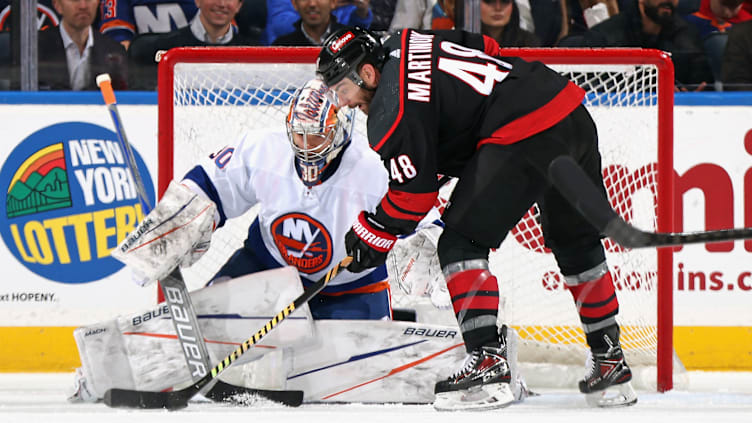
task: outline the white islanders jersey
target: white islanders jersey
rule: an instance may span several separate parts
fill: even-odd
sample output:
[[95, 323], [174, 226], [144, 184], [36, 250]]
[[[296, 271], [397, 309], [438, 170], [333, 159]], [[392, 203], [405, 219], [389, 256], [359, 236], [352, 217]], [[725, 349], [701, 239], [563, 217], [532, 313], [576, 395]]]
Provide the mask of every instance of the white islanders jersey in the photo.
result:
[[[256, 204], [260, 204], [258, 216], [263, 244], [254, 247], [265, 249], [281, 265], [290, 265], [298, 268], [301, 277], [313, 281], [320, 279], [333, 266], [346, 256], [344, 238], [362, 210], [374, 211], [388, 188], [388, 175], [379, 157], [370, 147], [366, 139], [356, 135], [346, 149], [336, 171], [320, 184], [307, 188], [295, 172], [294, 155], [285, 131], [260, 131], [244, 134], [235, 145], [229, 146], [205, 159], [200, 165], [209, 181], [194, 177], [191, 171], [183, 182], [192, 188], [197, 186], [219, 207], [215, 221], [218, 227], [224, 220], [240, 216]], [[355, 274], [344, 271], [331, 281], [324, 292], [337, 292], [336, 287], [365, 278], [377, 268]]]

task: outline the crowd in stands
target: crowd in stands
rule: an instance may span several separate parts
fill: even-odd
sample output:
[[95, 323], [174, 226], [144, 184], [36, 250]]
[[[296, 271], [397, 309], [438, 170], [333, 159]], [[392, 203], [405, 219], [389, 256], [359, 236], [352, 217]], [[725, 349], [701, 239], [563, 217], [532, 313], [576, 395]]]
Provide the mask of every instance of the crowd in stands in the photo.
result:
[[[110, 72], [116, 89], [151, 90], [156, 89], [157, 71], [155, 53], [180, 46], [318, 46], [331, 33], [344, 25], [365, 27], [382, 35], [392, 34], [406, 27], [424, 29], [448, 29], [454, 27], [454, 9], [456, 0], [38, 0], [39, 90], [95, 90], [94, 78], [101, 72]], [[752, 90], [752, 0], [482, 0], [480, 4], [481, 32], [497, 40], [502, 47], [634, 47], [653, 48], [670, 52], [676, 71], [676, 89], [681, 91], [718, 90]], [[11, 0], [0, 0], [0, 89], [17, 89], [11, 70], [12, 57], [10, 40]]]

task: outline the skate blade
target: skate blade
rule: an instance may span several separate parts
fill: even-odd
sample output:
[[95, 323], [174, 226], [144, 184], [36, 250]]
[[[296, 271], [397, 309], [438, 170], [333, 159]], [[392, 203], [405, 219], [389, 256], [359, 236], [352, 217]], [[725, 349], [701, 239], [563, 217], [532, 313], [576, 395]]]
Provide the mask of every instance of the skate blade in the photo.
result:
[[505, 407], [515, 401], [515, 398], [508, 383], [497, 383], [478, 386], [466, 390], [447, 392], [436, 394], [434, 404], [434, 408], [439, 411], [479, 411], [496, 409]]
[[634, 405], [637, 401], [637, 396], [629, 381], [622, 384], [612, 386], [602, 391], [586, 394], [586, 401], [589, 406], [602, 408], [621, 407]]

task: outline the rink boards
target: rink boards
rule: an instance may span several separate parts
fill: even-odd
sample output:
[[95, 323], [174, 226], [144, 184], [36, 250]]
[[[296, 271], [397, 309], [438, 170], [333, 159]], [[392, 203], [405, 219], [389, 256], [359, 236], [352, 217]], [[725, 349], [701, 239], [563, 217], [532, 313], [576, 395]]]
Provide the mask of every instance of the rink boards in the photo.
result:
[[[153, 304], [155, 289], [141, 289], [130, 282], [128, 273], [103, 260], [104, 276], [85, 283], [72, 283], [54, 279], [65, 271], [54, 269], [42, 275], [33, 269], [62, 265], [60, 254], [48, 264], [44, 247], [35, 251], [26, 245], [23, 255], [24, 238], [61, 225], [60, 221], [48, 219], [24, 226], [15, 226], [18, 234], [15, 238], [8, 222], [1, 224], [10, 235], [4, 238], [2, 260], [6, 274], [0, 295], [0, 371], [67, 371], [77, 365], [78, 355], [71, 334], [74, 327], [98, 321]], [[752, 174], [749, 163], [752, 152], [752, 94], [678, 95], [675, 111], [674, 167], [678, 178], [677, 195], [682, 194], [681, 210], [682, 224], [677, 230], [699, 230], [752, 225]], [[684, 364], [691, 369], [752, 369], [752, 312], [748, 306], [752, 295], [752, 270], [749, 266], [752, 243], [739, 241], [710, 247], [698, 246], [687, 247], [674, 253], [674, 346]], [[59, 133], [60, 140], [76, 138], [77, 122], [93, 133], [79, 138], [94, 139], [100, 131], [111, 131], [110, 118], [97, 93], [67, 94], [57, 104], [44, 104], [43, 95], [6, 96], [0, 110], [5, 122], [14, 122], [8, 128], [2, 156], [7, 158], [20, 144], [28, 145], [30, 154], [47, 141], [34, 135], [53, 126], [44, 136]], [[150, 93], [119, 93], [120, 111], [130, 140], [140, 155], [152, 181], [156, 181], [156, 106]], [[68, 228], [75, 228], [75, 222], [88, 219], [91, 225], [119, 216], [123, 219], [137, 215], [137, 211], [125, 209], [115, 201], [102, 203], [93, 209], [61, 208], [61, 217], [68, 219]], [[81, 260], [83, 265], [69, 272], [81, 272], [89, 263], [106, 258], [100, 256], [115, 237], [104, 227], [100, 246], [94, 238], [89, 247], [88, 262], [78, 254], [71, 240], [70, 261]], [[14, 174], [24, 164], [33, 165], [32, 154], [13, 162], [5, 160], [3, 174]], [[2, 179], [7, 190], [10, 180]], [[109, 169], [117, 168], [116, 162]]]

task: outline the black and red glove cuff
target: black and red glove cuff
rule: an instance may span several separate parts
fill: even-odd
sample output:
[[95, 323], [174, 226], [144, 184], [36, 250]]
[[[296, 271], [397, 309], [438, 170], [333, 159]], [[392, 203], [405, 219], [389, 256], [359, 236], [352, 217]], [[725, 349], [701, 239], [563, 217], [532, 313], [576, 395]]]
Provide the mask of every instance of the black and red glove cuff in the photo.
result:
[[352, 227], [353, 232], [365, 243], [371, 248], [380, 252], [387, 252], [392, 249], [398, 237], [385, 230], [383, 226], [373, 219], [369, 213], [362, 211], [358, 216], [358, 218]]

